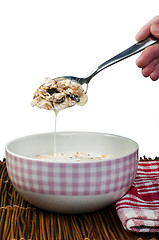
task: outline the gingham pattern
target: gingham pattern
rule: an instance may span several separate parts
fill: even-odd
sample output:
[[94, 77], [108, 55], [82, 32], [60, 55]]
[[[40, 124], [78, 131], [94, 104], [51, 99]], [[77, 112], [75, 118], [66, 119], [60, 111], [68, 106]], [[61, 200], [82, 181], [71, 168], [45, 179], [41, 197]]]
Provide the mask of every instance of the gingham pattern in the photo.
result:
[[151, 161], [143, 161], [139, 162], [137, 174], [133, 184], [131, 188], [126, 195], [119, 200], [116, 204], [116, 209], [119, 217], [125, 229], [132, 231], [139, 232], [159, 232], [159, 160]]
[[68, 195], [72, 196], [91, 195], [95, 195], [104, 194], [117, 191], [129, 186], [133, 183], [136, 173], [137, 166], [138, 162], [138, 157], [137, 151], [123, 158], [112, 159], [104, 161], [86, 163], [58, 163], [20, 158], [6, 152], [7, 166], [9, 176], [14, 186], [28, 191], [45, 194], [56, 195]]

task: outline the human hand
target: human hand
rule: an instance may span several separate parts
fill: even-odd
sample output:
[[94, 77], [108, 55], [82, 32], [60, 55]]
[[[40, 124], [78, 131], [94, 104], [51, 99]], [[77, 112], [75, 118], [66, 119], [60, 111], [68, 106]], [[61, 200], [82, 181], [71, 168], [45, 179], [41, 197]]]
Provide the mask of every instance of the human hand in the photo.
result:
[[[147, 48], [142, 52], [140, 56], [136, 61], [137, 66], [140, 68], [142, 68], [142, 73], [144, 77], [149, 77], [149, 75], [151, 79], [155, 81], [156, 80], [159, 78], [159, 44], [155, 44]], [[138, 33], [137, 32], [136, 39], [138, 41], [140, 41], [146, 38], [151, 34], [152, 35], [156, 38], [159, 39], [159, 15], [150, 20], [146, 25], [144, 25], [141, 29]]]

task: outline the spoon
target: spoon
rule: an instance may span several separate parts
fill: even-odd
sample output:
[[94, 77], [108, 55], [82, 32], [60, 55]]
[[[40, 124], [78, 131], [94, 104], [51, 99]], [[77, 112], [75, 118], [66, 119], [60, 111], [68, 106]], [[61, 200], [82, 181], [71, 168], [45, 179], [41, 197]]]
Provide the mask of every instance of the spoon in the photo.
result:
[[85, 78], [81, 78], [72, 76], [67, 76], [59, 77], [55, 79], [56, 81], [69, 80], [74, 81], [82, 85], [84, 84], [88, 84], [93, 77], [100, 72], [106, 68], [127, 58], [143, 50], [149, 46], [159, 42], [159, 41], [152, 36], [150, 36], [144, 40], [138, 42], [133, 45], [127, 49], [113, 57], [105, 62], [99, 66], [89, 75]]

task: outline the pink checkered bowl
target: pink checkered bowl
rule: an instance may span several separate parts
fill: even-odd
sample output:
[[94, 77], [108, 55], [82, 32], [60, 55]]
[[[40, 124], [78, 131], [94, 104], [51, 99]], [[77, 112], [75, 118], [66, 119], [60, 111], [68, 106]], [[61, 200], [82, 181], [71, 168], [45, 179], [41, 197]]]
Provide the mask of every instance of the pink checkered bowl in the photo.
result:
[[57, 152], [85, 152], [110, 154], [115, 156], [114, 158], [101, 160], [65, 162], [60, 162], [43, 159], [36, 159], [32, 156], [53, 152], [54, 148], [54, 133], [44, 133], [27, 136], [16, 139], [10, 142], [6, 146], [6, 160], [8, 173], [11, 181], [17, 192], [33, 205], [46, 210], [64, 213], [82, 213], [94, 211], [105, 207], [121, 198], [130, 188], [135, 178], [138, 164], [138, 144], [132, 140], [124, 137], [104, 133], [86, 132], [60, 132], [56, 134], [57, 148]]

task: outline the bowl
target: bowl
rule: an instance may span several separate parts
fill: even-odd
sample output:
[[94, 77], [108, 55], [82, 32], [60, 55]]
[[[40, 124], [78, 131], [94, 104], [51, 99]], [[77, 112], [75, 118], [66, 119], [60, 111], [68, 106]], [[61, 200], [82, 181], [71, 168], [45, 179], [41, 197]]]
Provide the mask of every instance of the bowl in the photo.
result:
[[36, 159], [34, 156], [38, 154], [46, 154], [54, 151], [54, 133], [42, 133], [18, 138], [9, 142], [6, 146], [6, 161], [8, 173], [11, 181], [18, 193], [26, 200], [37, 207], [50, 211], [62, 213], [71, 213], [69, 214], [92, 212], [106, 207], [121, 198], [130, 188], [136, 176], [138, 163], [138, 144], [134, 141], [125, 137], [103, 133], [89, 132], [58, 132], [56, 135], [56, 144], [57, 152], [88, 152], [106, 154], [110, 154], [114, 156], [110, 159], [105, 158], [101, 160], [65, 162], [66, 161], [54, 162], [53, 160], [41, 159]]

